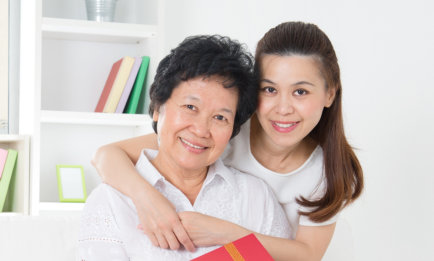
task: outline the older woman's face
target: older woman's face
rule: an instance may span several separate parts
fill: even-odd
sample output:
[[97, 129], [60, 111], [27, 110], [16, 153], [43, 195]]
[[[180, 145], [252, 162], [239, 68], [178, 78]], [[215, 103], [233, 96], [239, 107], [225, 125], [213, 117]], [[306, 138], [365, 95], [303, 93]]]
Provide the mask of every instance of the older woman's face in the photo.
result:
[[223, 152], [232, 134], [238, 98], [237, 90], [234, 88], [224, 88], [221, 82], [224, 79], [215, 76], [205, 79], [199, 77], [183, 82], [173, 90], [171, 96], [163, 106], [161, 106], [159, 112], [155, 112], [153, 116], [154, 121], [158, 121], [158, 133], [160, 141], [159, 156], [165, 158], [166, 162], [170, 164], [174, 163], [178, 168], [190, 170], [199, 170], [205, 168], [215, 162]]

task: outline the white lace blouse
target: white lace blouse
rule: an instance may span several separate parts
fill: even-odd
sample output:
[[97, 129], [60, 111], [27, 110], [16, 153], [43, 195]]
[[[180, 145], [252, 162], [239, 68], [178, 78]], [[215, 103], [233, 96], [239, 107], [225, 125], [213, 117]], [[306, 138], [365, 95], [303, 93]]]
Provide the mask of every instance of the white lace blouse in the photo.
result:
[[[285, 214], [268, 186], [261, 180], [252, 176], [243, 174], [236, 170], [227, 167], [219, 160], [209, 168], [208, 174], [198, 195], [193, 206], [183, 193], [170, 183], [153, 167], [148, 158], [153, 159], [158, 152], [151, 150], [144, 150], [136, 165], [138, 172], [151, 184], [173, 203], [177, 211], [195, 211], [230, 221], [257, 232], [274, 236], [289, 238], [290, 233], [288, 224]], [[194, 254], [183, 249], [175, 251], [154, 247], [151, 242], [137, 227], [139, 222], [136, 210], [131, 199], [108, 185], [102, 183], [90, 194], [83, 211], [79, 237], [79, 260], [91, 261], [130, 260], [190, 260], [214, 249], [219, 246], [198, 248]]]

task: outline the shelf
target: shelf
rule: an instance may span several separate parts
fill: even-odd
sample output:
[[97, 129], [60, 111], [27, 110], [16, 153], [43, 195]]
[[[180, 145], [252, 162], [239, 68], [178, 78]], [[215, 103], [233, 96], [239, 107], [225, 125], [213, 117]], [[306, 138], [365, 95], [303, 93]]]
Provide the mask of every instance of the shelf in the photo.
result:
[[[29, 159], [30, 151], [30, 137], [23, 135], [0, 135], [0, 146], [4, 149], [15, 149], [18, 153], [18, 158], [15, 167], [14, 174], [12, 177], [10, 185], [8, 192], [8, 197], [10, 201], [5, 204], [8, 212], [4, 212], [1, 214], [10, 213], [11, 216], [15, 213], [22, 214], [29, 214], [30, 181], [29, 169], [30, 157]], [[9, 202], [10, 206], [7, 206]]]
[[13, 212], [0, 212], [0, 216], [9, 216], [13, 217], [18, 216], [23, 216], [28, 214]]
[[69, 203], [51, 202], [40, 202], [39, 205], [39, 211], [44, 212], [55, 212], [74, 211], [82, 211], [83, 208], [85, 203]]
[[124, 126], [134, 126], [141, 127], [139, 126], [149, 125], [151, 119], [149, 115], [141, 114], [131, 114], [109, 113], [81, 112], [59, 111], [52, 111], [42, 110], [40, 120], [43, 123], [51, 123], [74, 124], [91, 125]]
[[45, 38], [66, 40], [107, 42], [126, 43], [138, 43], [148, 38], [152, 38], [156, 36], [157, 26], [151, 25], [131, 24], [108, 22], [100, 22], [84, 20], [63, 19], [55, 18], [50, 18], [44, 17], [42, 20], [42, 36]]
[[14, 142], [23, 141], [25, 138], [21, 135], [14, 135], [0, 134], [0, 143], [5, 142]]

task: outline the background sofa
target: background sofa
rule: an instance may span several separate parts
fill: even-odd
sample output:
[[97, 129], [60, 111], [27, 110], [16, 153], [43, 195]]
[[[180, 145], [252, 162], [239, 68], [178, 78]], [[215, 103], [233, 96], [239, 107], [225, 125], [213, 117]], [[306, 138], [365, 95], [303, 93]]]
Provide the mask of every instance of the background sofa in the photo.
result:
[[[77, 261], [77, 245], [78, 229], [80, 221], [79, 214], [71, 216], [60, 216], [56, 215], [44, 216], [0, 216], [0, 261]], [[336, 229], [335, 235], [323, 260], [324, 261], [349, 261], [354, 260], [353, 249], [353, 243], [350, 226], [342, 217], [338, 222]]]

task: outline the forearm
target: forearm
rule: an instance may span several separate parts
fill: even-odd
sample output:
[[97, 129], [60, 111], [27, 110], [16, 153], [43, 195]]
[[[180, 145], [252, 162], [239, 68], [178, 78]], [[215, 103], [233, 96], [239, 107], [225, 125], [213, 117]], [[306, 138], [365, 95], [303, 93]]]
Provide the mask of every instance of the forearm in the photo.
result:
[[144, 179], [139, 174], [136, 170], [134, 165], [139, 159], [142, 148], [158, 149], [158, 146], [155, 134], [148, 134], [106, 145], [99, 148], [94, 155], [92, 162], [93, 165], [104, 182], [115, 188], [131, 198], [134, 199], [144, 193], [143, 190], [153, 192], [155, 192], [153, 187]]
[[240, 226], [232, 224], [228, 230], [229, 232], [224, 235], [219, 243], [222, 244], [227, 244], [240, 238], [246, 236], [251, 233], [254, 233], [257, 238], [270, 254], [275, 261], [282, 260], [287, 261], [316, 260], [320, 260], [321, 258], [317, 259], [311, 258], [313, 255], [310, 253], [308, 245], [302, 243], [297, 241], [288, 239], [269, 236], [251, 231]]
[[104, 183], [106, 183], [115, 188], [134, 200], [144, 193], [147, 191], [154, 189], [146, 180], [139, 175], [133, 163], [126, 153], [122, 149], [115, 145], [109, 144], [111, 145], [106, 145], [98, 149], [93, 158], [92, 163], [101, 177]]
[[257, 233], [253, 233], [263, 245], [273, 258], [274, 260], [279, 261], [279, 260], [286, 261], [320, 261], [323, 255], [319, 253], [314, 253], [313, 249], [312, 249], [306, 244], [295, 240], [273, 237]]
[[188, 251], [194, 251], [195, 248], [184, 229], [175, 210], [174, 206], [137, 172], [134, 165], [140, 157], [140, 153], [143, 148], [158, 149], [157, 138], [155, 134], [149, 134], [107, 145], [98, 149], [93, 158], [92, 162], [103, 181], [126, 195], [132, 199], [137, 211], [142, 229], [155, 246], [159, 246], [165, 248], [178, 249], [180, 242]]
[[320, 261], [322, 258], [328, 246], [334, 231], [335, 224], [313, 227], [300, 226], [295, 240], [270, 236], [250, 231], [247, 229], [229, 222], [221, 225], [220, 231], [224, 231], [224, 235], [221, 237], [220, 244], [226, 244], [249, 234], [253, 233], [267, 250], [273, 258], [274, 260], [295, 261]]

